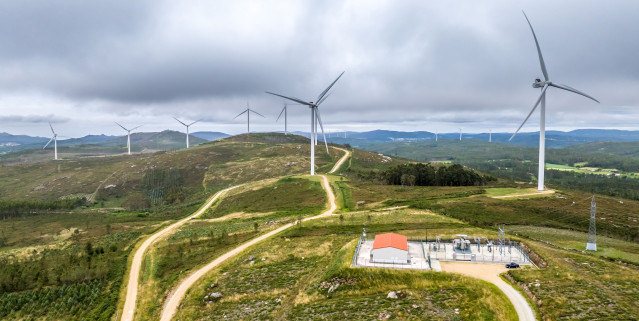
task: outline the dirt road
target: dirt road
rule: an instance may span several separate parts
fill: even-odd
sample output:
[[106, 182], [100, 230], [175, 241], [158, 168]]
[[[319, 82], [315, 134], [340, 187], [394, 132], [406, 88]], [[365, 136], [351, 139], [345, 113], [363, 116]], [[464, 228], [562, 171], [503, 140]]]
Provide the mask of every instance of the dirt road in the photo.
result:
[[[169, 298], [164, 305], [160, 321], [170, 321], [175, 314], [188, 289], [207, 273], [227, 260], [239, 254], [248, 248], [281, 232], [293, 226], [292, 222], [277, 229], [253, 239], [239, 246], [217, 258], [205, 266], [195, 271], [181, 281], [175, 289], [169, 294]], [[335, 196], [330, 185], [327, 177], [323, 175], [317, 175], [322, 177], [322, 186], [328, 196], [329, 209], [319, 215], [303, 219], [305, 221], [321, 218], [331, 215], [336, 211], [337, 207], [335, 200]], [[337, 148], [345, 153], [335, 165], [329, 173], [334, 173], [348, 157], [351, 154], [346, 150]]]
[[498, 275], [508, 270], [503, 264], [483, 263], [444, 262], [442, 260], [441, 265], [442, 271], [456, 273], [480, 279], [495, 284], [510, 300], [514, 306], [520, 321], [532, 321], [536, 320], [535, 313], [521, 293], [516, 290], [511, 286], [499, 277]]
[[335, 173], [348, 158], [350, 156], [350, 152], [348, 150], [340, 148], [334, 147], [332, 148], [334, 148], [344, 152], [345, 153], [344, 156], [342, 156], [334, 166], [329, 173], [330, 174]]
[[202, 214], [222, 195], [228, 191], [237, 187], [237, 185], [218, 192], [201, 208], [193, 214], [163, 229], [147, 238], [138, 249], [135, 253], [131, 266], [130, 271], [127, 288], [127, 292], [121, 320], [126, 321], [132, 321], [134, 316], [137, 298], [139, 274], [141, 269], [142, 262], [146, 251], [156, 240], [165, 234], [179, 227], [184, 224], [189, 220]]
[[518, 194], [514, 194], [498, 196], [493, 196], [492, 198], [500, 199], [505, 198], [514, 198], [519, 197], [534, 196], [548, 194], [552, 194], [556, 192], [553, 190], [545, 190], [543, 191], [539, 191], [534, 193]]

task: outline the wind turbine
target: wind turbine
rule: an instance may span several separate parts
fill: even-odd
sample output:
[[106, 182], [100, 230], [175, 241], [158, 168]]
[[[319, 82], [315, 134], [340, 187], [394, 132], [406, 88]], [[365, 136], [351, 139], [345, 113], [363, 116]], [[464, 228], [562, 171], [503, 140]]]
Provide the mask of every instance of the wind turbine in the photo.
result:
[[194, 124], [202, 120], [203, 119], [200, 119], [189, 124], [187, 124], [174, 117], [173, 117], [174, 119], [186, 127], [186, 146], [187, 150], [190, 146], [189, 145], [189, 127]]
[[435, 139], [437, 143], [438, 140], [438, 130], [436, 130], [435, 135]]
[[48, 142], [43, 148], [44, 150], [53, 140], [54, 144], [54, 159], [56, 160], [58, 159], [57, 146], [57, 139], [58, 135], [55, 132], [50, 122], [49, 123], [50, 127], [53, 134], [52, 138]]
[[131, 150], [130, 137], [131, 131], [132, 131], [142, 126], [143, 125], [140, 125], [131, 129], [128, 129], [116, 122], [115, 122], [116, 124], [126, 131], [127, 131], [127, 141], [128, 155], [131, 155]]
[[264, 118], [265, 118], [264, 116], [257, 112], [251, 109], [250, 108], [248, 102], [247, 103], [247, 109], [242, 112], [235, 117], [233, 118], [235, 119], [245, 113], [247, 114], [247, 134], [250, 134], [250, 113], [252, 112]]
[[489, 132], [489, 143], [493, 142], [492, 141], [492, 129], [490, 129]]
[[315, 174], [314, 164], [315, 166], [315, 145], [317, 141], [317, 123], [319, 122], [320, 127], [322, 131], [327, 152], [328, 154], [328, 148], [324, 133], [324, 131], [318, 107], [328, 97], [327, 93], [339, 79], [340, 79], [344, 72], [342, 72], [317, 98], [315, 103], [311, 101], [312, 102], [306, 102], [302, 100], [297, 98], [289, 97], [274, 93], [266, 91], [266, 93], [281, 97], [298, 103], [304, 105], [308, 106], [311, 110], [311, 169], [311, 175]]
[[279, 120], [282, 115], [283, 114], [284, 114], [285, 130], [285, 135], [287, 135], [287, 106], [290, 105], [300, 105], [298, 104], [289, 104], [285, 103], [284, 106], [277, 119], [276, 122]]
[[532, 83], [533, 88], [541, 88], [541, 93], [529, 114], [515, 132], [510, 138], [509, 141], [513, 139], [518, 132], [523, 126], [541, 102], [540, 117], [539, 155], [539, 161], [538, 168], [539, 172], [538, 177], [538, 190], [543, 192], [544, 188], [545, 153], [545, 101], [547, 88], [551, 86], [578, 94], [593, 100], [599, 103], [599, 101], [592, 97], [578, 90], [568, 86], [552, 82], [549, 78], [544, 61], [536, 35], [530, 22], [525, 13], [522, 11], [528, 23], [534, 38], [544, 79], [544, 81], [537, 78], [533, 84]]
[[459, 139], [461, 142], [462, 138], [462, 128], [458, 128], [459, 130]]

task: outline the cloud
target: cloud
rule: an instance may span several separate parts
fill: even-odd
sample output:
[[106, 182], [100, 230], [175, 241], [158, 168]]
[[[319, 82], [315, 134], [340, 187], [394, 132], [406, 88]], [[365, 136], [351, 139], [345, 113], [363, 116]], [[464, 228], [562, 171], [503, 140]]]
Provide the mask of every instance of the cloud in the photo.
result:
[[[591, 1], [580, 1], [515, 3], [508, 1], [454, 4], [446, 2], [403, 1], [234, 1], [84, 1], [76, 0], [53, 3], [42, 1], [3, 1], [0, 5], [0, 69], [0, 96], [18, 96], [32, 114], [54, 114], [72, 121], [87, 121], [87, 125], [73, 129], [109, 131], [112, 120], [156, 123], [158, 128], [172, 126], [171, 116], [206, 120], [235, 129], [233, 118], [248, 102], [270, 119], [256, 121], [256, 128], [275, 129], [274, 119], [284, 101], [264, 94], [266, 90], [313, 100], [343, 69], [347, 71], [321, 109], [324, 123], [369, 126], [436, 123], [447, 124], [469, 123], [481, 126], [517, 127], [528, 112], [539, 93], [530, 86], [541, 73], [532, 36], [520, 10], [524, 7], [536, 31], [552, 80], [586, 91], [603, 102], [599, 105], [570, 93], [552, 90], [548, 94], [548, 123], [594, 127], [605, 124], [628, 126], [639, 116], [639, 64], [635, 64], [639, 44], [633, 41], [639, 22], [634, 16], [639, 3], [629, 2], [613, 4]], [[302, 109], [291, 112], [291, 123], [307, 124], [308, 112]], [[13, 114], [14, 105], [0, 104], [0, 115]], [[420, 131], [421, 125], [403, 129]], [[626, 117], [615, 117], [617, 111]]]

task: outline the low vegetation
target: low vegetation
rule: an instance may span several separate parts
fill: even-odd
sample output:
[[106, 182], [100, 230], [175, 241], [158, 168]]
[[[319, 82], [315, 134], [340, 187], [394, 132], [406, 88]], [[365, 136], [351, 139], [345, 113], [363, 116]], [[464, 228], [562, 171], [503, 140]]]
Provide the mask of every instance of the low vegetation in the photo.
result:
[[[362, 224], [370, 219], [367, 225], [376, 232], [397, 231], [410, 235], [418, 232], [420, 227], [429, 226], [435, 231], [452, 233], [463, 229], [464, 224], [456, 220], [414, 211], [397, 211], [388, 213], [348, 213], [344, 223], [340, 223], [338, 216], [307, 222], [247, 251], [215, 271], [190, 292], [176, 319], [205, 319], [214, 315], [231, 320], [254, 319], [274, 319], [299, 320], [312, 318], [316, 316], [331, 320], [392, 318], [479, 319], [513, 319], [516, 315], [513, 307], [501, 303], [506, 298], [497, 288], [484, 282], [450, 274], [423, 272], [349, 268]], [[391, 291], [398, 291], [398, 299], [388, 299], [387, 294]], [[212, 294], [219, 293], [221, 297]]]

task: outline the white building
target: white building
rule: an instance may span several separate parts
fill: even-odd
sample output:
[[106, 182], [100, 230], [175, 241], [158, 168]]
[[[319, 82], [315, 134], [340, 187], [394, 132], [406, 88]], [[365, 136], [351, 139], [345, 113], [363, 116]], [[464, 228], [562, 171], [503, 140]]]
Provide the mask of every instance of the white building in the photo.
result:
[[376, 263], [385, 263], [410, 264], [410, 256], [408, 252], [408, 245], [406, 236], [393, 233], [382, 234], [376, 235], [371, 252], [371, 262]]

